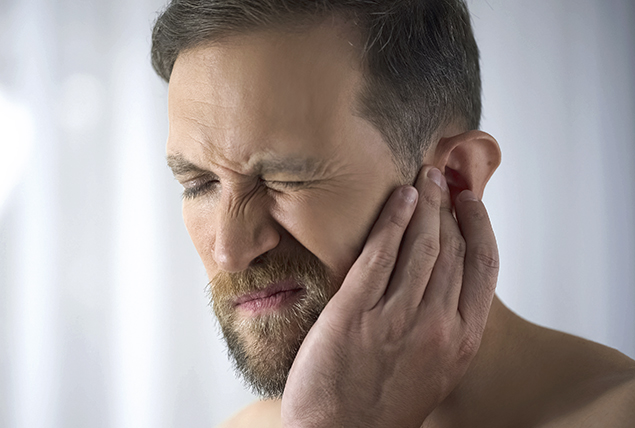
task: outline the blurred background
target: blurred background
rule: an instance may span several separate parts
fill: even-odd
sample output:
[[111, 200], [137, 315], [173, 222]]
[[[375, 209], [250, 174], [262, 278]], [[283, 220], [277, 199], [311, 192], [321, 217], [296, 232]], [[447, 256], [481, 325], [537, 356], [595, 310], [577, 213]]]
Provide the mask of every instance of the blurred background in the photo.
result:
[[[149, 59], [151, 26], [164, 0], [0, 0], [0, 427], [212, 427], [253, 399], [233, 374], [204, 293], [207, 278], [180, 218], [180, 189], [165, 166], [164, 145], [167, 133], [166, 86], [152, 71]], [[635, 358], [635, 3], [631, 0], [471, 0], [470, 5], [481, 51], [484, 86], [484, 129], [499, 139], [504, 161], [484, 196], [499, 241], [502, 265], [497, 293], [508, 306], [528, 320], [606, 344]]]

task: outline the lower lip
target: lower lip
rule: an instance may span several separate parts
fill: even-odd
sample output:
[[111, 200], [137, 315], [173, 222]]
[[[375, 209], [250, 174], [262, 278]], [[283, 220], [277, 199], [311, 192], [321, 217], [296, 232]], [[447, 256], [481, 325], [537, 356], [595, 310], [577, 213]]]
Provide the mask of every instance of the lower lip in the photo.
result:
[[254, 299], [242, 303], [237, 306], [241, 311], [245, 311], [253, 315], [279, 310], [292, 304], [298, 300], [303, 290], [301, 289], [294, 289], [279, 292], [267, 297]]

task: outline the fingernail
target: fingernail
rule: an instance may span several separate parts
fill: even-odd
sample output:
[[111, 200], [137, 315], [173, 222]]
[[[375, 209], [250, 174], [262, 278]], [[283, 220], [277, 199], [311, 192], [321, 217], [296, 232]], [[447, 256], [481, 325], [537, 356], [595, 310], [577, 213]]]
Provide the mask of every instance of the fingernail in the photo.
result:
[[410, 186], [405, 186], [407, 187], [403, 187], [401, 191], [404, 198], [409, 204], [413, 204], [417, 200], [418, 194], [417, 190], [414, 187]]
[[466, 189], [459, 194], [458, 198], [457, 198], [459, 202], [472, 201], [478, 201], [477, 197], [476, 196], [471, 190], [467, 189]]
[[439, 169], [435, 168], [431, 168], [428, 172], [427, 177], [432, 181], [440, 187], [444, 191], [448, 189], [446, 181], [444, 177], [441, 173]]

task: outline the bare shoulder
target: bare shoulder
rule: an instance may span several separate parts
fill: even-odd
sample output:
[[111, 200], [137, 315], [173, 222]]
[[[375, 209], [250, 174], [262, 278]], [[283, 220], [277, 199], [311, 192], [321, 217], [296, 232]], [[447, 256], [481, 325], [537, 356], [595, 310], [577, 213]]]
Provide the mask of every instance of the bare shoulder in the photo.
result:
[[543, 424], [539, 424], [540, 428], [583, 427], [632, 427], [635, 419], [635, 361], [615, 349], [577, 337], [554, 331], [547, 343], [553, 351], [550, 356], [556, 361], [551, 368], [552, 379], [546, 407], [548, 417]]
[[619, 373], [604, 379], [599, 379], [589, 385], [585, 385], [573, 395], [573, 399], [568, 401], [568, 404], [561, 413], [544, 424], [540, 425], [541, 428], [590, 428], [595, 427], [632, 428], [635, 420], [635, 370]]
[[218, 428], [277, 428], [281, 427], [280, 412], [280, 405], [279, 401], [273, 400], [259, 400], [249, 405], [241, 410], [219, 426]]

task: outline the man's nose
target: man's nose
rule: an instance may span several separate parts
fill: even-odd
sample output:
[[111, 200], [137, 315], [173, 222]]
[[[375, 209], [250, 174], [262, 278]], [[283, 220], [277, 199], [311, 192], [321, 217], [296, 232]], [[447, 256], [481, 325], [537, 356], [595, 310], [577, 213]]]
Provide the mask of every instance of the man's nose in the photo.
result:
[[227, 198], [223, 198], [222, 206], [220, 210], [214, 245], [214, 254], [215, 262], [221, 270], [228, 272], [239, 272], [245, 270], [258, 257], [276, 247], [280, 241], [280, 233], [276, 229], [274, 220], [270, 216], [265, 207], [258, 207], [258, 201], [252, 201], [253, 206], [248, 206], [238, 209]]

